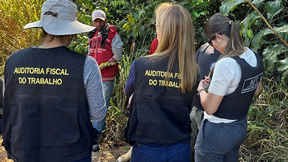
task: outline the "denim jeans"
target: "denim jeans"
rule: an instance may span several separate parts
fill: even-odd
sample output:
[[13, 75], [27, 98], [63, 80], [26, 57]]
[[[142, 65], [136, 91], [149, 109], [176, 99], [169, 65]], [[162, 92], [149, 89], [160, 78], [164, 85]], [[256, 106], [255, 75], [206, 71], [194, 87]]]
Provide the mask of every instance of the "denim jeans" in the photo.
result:
[[230, 123], [214, 123], [210, 122], [206, 119], [203, 120], [197, 137], [195, 148], [195, 161], [198, 162], [238, 162], [240, 145], [244, 142], [247, 134], [247, 118]]
[[[103, 82], [103, 87], [104, 95], [106, 102], [107, 110], [107, 112], [110, 104], [110, 98], [111, 98], [114, 86], [114, 81], [106, 81], [108, 82]], [[105, 117], [101, 122], [97, 122], [95, 119], [92, 123], [93, 127], [99, 132], [100, 132], [104, 129], [106, 117], [106, 114]]]
[[130, 162], [190, 162], [191, 160], [191, 150], [190, 143], [179, 143], [168, 145], [156, 144], [152, 144], [134, 143]]

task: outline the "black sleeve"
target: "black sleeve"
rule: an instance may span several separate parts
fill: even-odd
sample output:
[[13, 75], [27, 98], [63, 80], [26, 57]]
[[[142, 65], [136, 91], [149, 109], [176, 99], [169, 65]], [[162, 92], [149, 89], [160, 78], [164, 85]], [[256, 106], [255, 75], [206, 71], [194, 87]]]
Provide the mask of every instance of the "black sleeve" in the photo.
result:
[[204, 109], [201, 104], [200, 98], [201, 97], [197, 95], [197, 88], [199, 84], [199, 83], [201, 80], [201, 78], [203, 78], [204, 73], [203, 69], [199, 67], [200, 69], [200, 73], [198, 77], [197, 81], [194, 87], [194, 91], [195, 93], [193, 97], [193, 106], [194, 106], [199, 109], [203, 111], [204, 111]]

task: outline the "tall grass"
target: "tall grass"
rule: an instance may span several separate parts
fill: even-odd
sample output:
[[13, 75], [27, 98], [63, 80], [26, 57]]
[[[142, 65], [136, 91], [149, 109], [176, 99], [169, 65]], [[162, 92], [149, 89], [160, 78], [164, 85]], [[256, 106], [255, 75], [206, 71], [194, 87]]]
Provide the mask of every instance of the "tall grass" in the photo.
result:
[[9, 55], [18, 50], [24, 48], [35, 45], [37, 45], [39, 36], [39, 31], [36, 29], [24, 30], [23, 27], [26, 24], [30, 22], [36, 21], [40, 19], [41, 6], [43, 1], [41, 0], [0, 0], [0, 58], [0, 71], [3, 72], [4, 63]]
[[266, 75], [263, 79], [263, 90], [259, 98], [254, 103], [251, 107], [248, 116], [248, 134], [247, 139], [241, 147], [240, 154], [241, 152], [241, 161], [246, 162], [263, 161], [280, 162], [284, 162], [288, 161], [288, 116], [287, 114], [288, 110], [288, 86], [275, 81], [275, 79], [267, 76], [271, 76], [266, 73]]
[[107, 119], [106, 118], [107, 126], [105, 132], [105, 141], [110, 141], [119, 142], [123, 141], [124, 137], [124, 131], [127, 125], [128, 119], [129, 109], [127, 108], [128, 100], [124, 93], [125, 84], [129, 74], [130, 67], [133, 61], [137, 58], [143, 56], [148, 55], [149, 48], [150, 44], [145, 44], [145, 37], [142, 37], [138, 44], [133, 43], [129, 51], [124, 51], [124, 53], [122, 57], [122, 59], [119, 63], [119, 73], [116, 77], [114, 84], [114, 88], [112, 97], [110, 101], [110, 106], [108, 110]]

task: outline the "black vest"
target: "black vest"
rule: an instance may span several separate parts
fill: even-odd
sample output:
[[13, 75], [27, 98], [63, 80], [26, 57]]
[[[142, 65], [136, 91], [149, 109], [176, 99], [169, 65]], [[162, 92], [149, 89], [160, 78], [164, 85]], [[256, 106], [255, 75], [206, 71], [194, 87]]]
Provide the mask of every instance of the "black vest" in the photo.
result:
[[238, 57], [232, 57], [233, 59], [237, 61], [241, 68], [241, 79], [238, 86], [234, 92], [224, 97], [218, 109], [213, 115], [214, 115], [221, 118], [230, 119], [236, 119], [240, 120], [245, 118], [247, 114], [253, 98], [255, 92], [262, 78], [263, 71], [264, 69], [262, 60], [259, 54], [255, 54], [255, 55], [257, 59], [257, 65], [256, 67], [252, 67], [243, 59], [237, 56]]
[[[135, 60], [135, 87], [134, 94], [130, 111], [130, 115], [127, 134], [126, 135], [127, 141], [131, 144], [136, 141], [144, 143], [150, 143], [173, 144], [179, 142], [190, 142], [190, 137], [191, 131], [189, 114], [192, 106], [193, 96], [196, 91], [195, 89], [191, 92], [182, 93], [180, 87], [179, 71], [177, 66], [174, 66], [171, 73], [166, 72], [168, 63], [168, 59], [154, 62], [150, 59], [146, 57]], [[169, 75], [169, 81], [165, 82], [165, 76]], [[166, 84], [169, 88], [167, 89]]]
[[89, 108], [84, 87], [83, 75], [84, 65], [86, 57], [70, 50], [65, 47], [59, 47], [48, 49], [30, 48], [19, 51], [10, 56], [6, 63], [5, 70], [5, 89], [3, 119], [3, 145], [7, 151], [8, 157], [20, 162], [52, 162], [73, 161], [85, 158], [91, 155], [92, 146], [95, 140], [92, 126], [90, 122]]
[[207, 43], [204, 43], [197, 52], [196, 55], [196, 59], [199, 66], [203, 69], [204, 73], [203, 77], [204, 79], [206, 75], [207, 77], [209, 73], [211, 68], [215, 65], [212, 64], [215, 64], [220, 56], [221, 56], [221, 53], [219, 52], [213, 47]]

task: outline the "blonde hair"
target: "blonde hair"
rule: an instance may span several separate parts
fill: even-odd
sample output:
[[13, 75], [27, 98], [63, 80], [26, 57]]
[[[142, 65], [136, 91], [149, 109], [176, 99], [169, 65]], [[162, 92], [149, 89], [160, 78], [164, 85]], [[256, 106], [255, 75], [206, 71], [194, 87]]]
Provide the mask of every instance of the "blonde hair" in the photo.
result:
[[226, 16], [225, 16], [220, 13], [216, 13], [211, 17], [209, 19], [205, 25], [204, 28], [204, 37], [208, 38], [209, 39], [215, 35], [215, 34], [219, 34], [221, 35], [223, 34], [230, 38], [226, 48], [224, 52], [220, 57], [219, 59], [227, 57], [238, 56], [242, 54], [244, 52], [245, 48], [243, 39], [241, 35], [240, 34], [240, 28], [237, 23], [236, 23], [232, 20]]
[[[167, 72], [171, 72], [172, 67], [175, 62], [178, 62], [179, 70], [181, 81], [181, 89], [183, 93], [187, 91], [192, 91], [194, 86], [197, 81], [197, 78], [199, 71], [195, 56], [195, 49], [194, 30], [193, 23], [191, 17], [189, 13], [186, 9], [181, 6], [177, 4], [165, 3], [161, 3], [157, 8], [155, 12], [156, 18], [156, 27], [159, 31], [157, 34], [159, 41], [156, 51], [153, 55], [147, 56], [153, 59], [158, 60], [169, 57]], [[169, 80], [169, 78], [167, 77], [164, 79]]]

